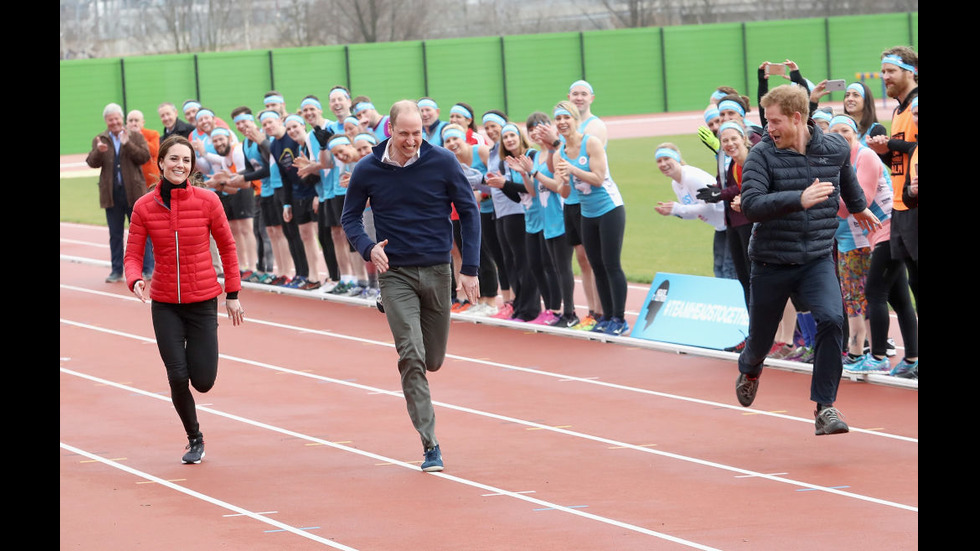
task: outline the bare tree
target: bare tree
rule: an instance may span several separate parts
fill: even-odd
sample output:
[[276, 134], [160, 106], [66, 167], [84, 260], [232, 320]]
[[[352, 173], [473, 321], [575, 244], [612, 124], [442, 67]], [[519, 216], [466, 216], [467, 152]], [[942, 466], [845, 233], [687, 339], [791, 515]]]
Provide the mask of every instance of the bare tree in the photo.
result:
[[232, 17], [234, 5], [233, 0], [170, 0], [156, 5], [155, 9], [165, 33], [170, 37], [173, 52], [178, 53], [201, 51], [218, 51], [228, 44], [230, 34], [236, 26]]

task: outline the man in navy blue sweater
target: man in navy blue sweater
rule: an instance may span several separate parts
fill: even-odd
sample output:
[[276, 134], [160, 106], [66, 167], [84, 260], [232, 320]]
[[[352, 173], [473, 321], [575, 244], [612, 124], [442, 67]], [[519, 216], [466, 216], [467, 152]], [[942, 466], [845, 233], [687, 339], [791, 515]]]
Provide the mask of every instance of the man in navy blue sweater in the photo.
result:
[[[413, 100], [401, 100], [392, 106], [388, 121], [391, 137], [373, 148], [373, 152], [359, 161], [351, 174], [341, 221], [350, 242], [366, 261], [372, 261], [377, 268], [384, 309], [399, 355], [398, 367], [410, 417], [421, 438], [424, 451], [423, 472], [443, 471], [443, 460], [434, 429], [435, 421], [426, 372], [439, 370], [445, 358], [450, 324], [453, 230], [450, 214], [454, 204], [462, 226], [462, 260], [459, 281], [468, 299], [473, 303], [479, 297], [480, 215], [471, 187], [453, 153], [423, 141], [420, 107]], [[362, 215], [368, 200], [373, 210], [377, 242], [366, 234]]]

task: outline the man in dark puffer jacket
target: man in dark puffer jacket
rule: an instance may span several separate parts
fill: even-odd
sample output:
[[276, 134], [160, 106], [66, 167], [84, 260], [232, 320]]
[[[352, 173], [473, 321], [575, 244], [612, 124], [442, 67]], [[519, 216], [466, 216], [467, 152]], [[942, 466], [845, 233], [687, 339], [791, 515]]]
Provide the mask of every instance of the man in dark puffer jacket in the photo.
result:
[[810, 120], [808, 98], [804, 89], [794, 85], [783, 85], [770, 90], [759, 102], [768, 115], [767, 136], [751, 150], [744, 166], [741, 199], [741, 210], [754, 225], [749, 246], [751, 265], [748, 341], [738, 360], [739, 374], [736, 385], [737, 399], [747, 408], [754, 400], [765, 358], [770, 349], [787, 300], [792, 295], [812, 312], [817, 328], [810, 396], [816, 404], [816, 435], [846, 433], [849, 429], [834, 405], [842, 371], [842, 328], [844, 320], [840, 287], [832, 255], [838, 205], [841, 198], [848, 210], [867, 231], [880, 226], [878, 219], [868, 210], [865, 198], [850, 162], [850, 148], [843, 138], [834, 134], [825, 134]]

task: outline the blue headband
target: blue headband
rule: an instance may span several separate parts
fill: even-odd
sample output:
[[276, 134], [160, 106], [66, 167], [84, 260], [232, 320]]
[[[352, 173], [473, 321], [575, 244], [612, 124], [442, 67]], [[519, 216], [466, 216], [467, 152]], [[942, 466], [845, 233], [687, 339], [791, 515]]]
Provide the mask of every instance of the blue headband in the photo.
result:
[[201, 104], [199, 102], [193, 101], [192, 100], [184, 103], [182, 107], [183, 111], [187, 112], [188, 108], [189, 108], [193, 107], [199, 109], [201, 108]]
[[443, 132], [442, 136], [444, 140], [448, 138], [455, 137], [462, 139], [465, 139], [465, 134], [458, 129], [454, 128], [448, 128]]
[[848, 126], [856, 133], [858, 132], [857, 126], [855, 122], [851, 117], [847, 116], [838, 115], [833, 117], [830, 121], [830, 128], [831, 128], [839, 124], [844, 124]]
[[890, 64], [895, 65], [905, 70], [910, 71], [917, 75], [917, 68], [904, 62], [902, 58], [898, 55], [890, 54], [892, 55], [887, 55], [882, 58], [882, 65], [886, 64]]
[[741, 135], [745, 136], [745, 131], [741, 124], [733, 121], [727, 121], [720, 126], [718, 130], [718, 135], [719, 137], [724, 130], [729, 129], [734, 129], [740, 133]]
[[473, 115], [464, 107], [460, 105], [454, 105], [450, 111], [451, 114], [454, 113], [462, 116], [468, 119], [473, 119]]
[[300, 108], [304, 107], [308, 105], [312, 105], [318, 109], [322, 110], [322, 106], [320, 102], [313, 98], [305, 98], [301, 103]]
[[328, 98], [333, 96], [335, 92], [340, 92], [345, 96], [350, 99], [350, 94], [345, 89], [341, 88], [335, 88], [329, 93]]
[[705, 111], [704, 116], [704, 120], [706, 123], [720, 116], [720, 111], [716, 108], [712, 108]]
[[329, 140], [327, 146], [328, 149], [332, 149], [338, 145], [350, 145], [351, 141], [345, 136], [341, 135], [341, 136], [334, 137]]
[[360, 120], [353, 116], [349, 116], [344, 119], [344, 124], [350, 123], [359, 126], [360, 124]]
[[725, 94], [727, 93], [717, 90], [711, 94], [711, 99], [714, 100], [719, 101], [729, 94]]
[[571, 84], [569, 90], [569, 94], [576, 86], [581, 86], [587, 89], [589, 93], [595, 95], [592, 87], [587, 81], [583, 80], [577, 80]]
[[377, 138], [372, 134], [362, 133], [355, 136], [354, 141], [366, 141], [372, 144], [377, 145]]
[[865, 90], [863, 86], [859, 83], [855, 83], [849, 84], [846, 90], [848, 91], [852, 90], [856, 91], [863, 99], [865, 96]]
[[281, 117], [279, 113], [274, 111], [266, 111], [261, 114], [260, 115], [260, 121], [263, 121], [269, 118], [273, 117], [277, 119], [280, 119]]
[[254, 117], [252, 114], [246, 113], [242, 113], [233, 118], [233, 122], [239, 122], [247, 120], [250, 121], [254, 121]]
[[422, 108], [423, 107], [429, 107], [433, 109], [438, 109], [436, 102], [430, 99], [422, 99], [417, 102], [418, 107]]
[[483, 116], [482, 120], [483, 124], [490, 122], [496, 123], [500, 126], [507, 124], [506, 120], [501, 116], [494, 113], [488, 113]]
[[738, 103], [732, 100], [725, 100], [718, 103], [718, 108], [719, 112], [721, 111], [730, 110], [738, 112], [743, 118], [745, 115], [745, 111], [743, 107]]
[[210, 110], [208, 109], [201, 109], [196, 113], [195, 118], [199, 118], [207, 116], [214, 117], [214, 113]]
[[571, 117], [573, 116], [567, 109], [560, 107], [556, 107], [553, 113], [553, 117], [555, 117], [555, 118], [559, 115], [566, 115]]
[[307, 121], [298, 115], [292, 114], [285, 118], [284, 123], [289, 123], [287, 122], [293, 121], [297, 122], [305, 127]]
[[502, 127], [501, 131], [501, 135], [511, 132], [518, 134], [520, 137], [520, 130], [514, 123], [508, 123]]
[[216, 135], [224, 135], [230, 137], [232, 133], [228, 130], [222, 127], [217, 127], [212, 130], [211, 135], [212, 138]]
[[285, 103], [283, 97], [278, 95], [274, 95], [266, 97], [263, 101], [266, 106], [272, 103], [278, 103], [280, 104]]
[[816, 119], [831, 121], [834, 117], [825, 111], [817, 110], [813, 113], [812, 117], [815, 121]]
[[355, 107], [353, 113], [355, 115], [365, 110], [369, 109], [376, 110], [375, 106], [369, 102], [359, 102]]
[[681, 158], [679, 153], [673, 149], [667, 148], [658, 148], [655, 153], [655, 159], [659, 159], [663, 157], [668, 157], [674, 159], [679, 162], [681, 162]]

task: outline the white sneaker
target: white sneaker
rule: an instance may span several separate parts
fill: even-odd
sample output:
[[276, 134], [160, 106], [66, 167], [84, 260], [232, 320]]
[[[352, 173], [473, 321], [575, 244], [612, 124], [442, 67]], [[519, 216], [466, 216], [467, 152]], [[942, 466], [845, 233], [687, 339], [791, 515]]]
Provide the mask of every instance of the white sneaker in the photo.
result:
[[492, 315], [497, 313], [497, 309], [491, 305], [483, 303], [478, 303], [463, 313], [468, 314], [480, 317], [484, 317]]
[[322, 293], [328, 293], [334, 289], [337, 286], [338, 282], [332, 281], [328, 279], [318, 290]]

